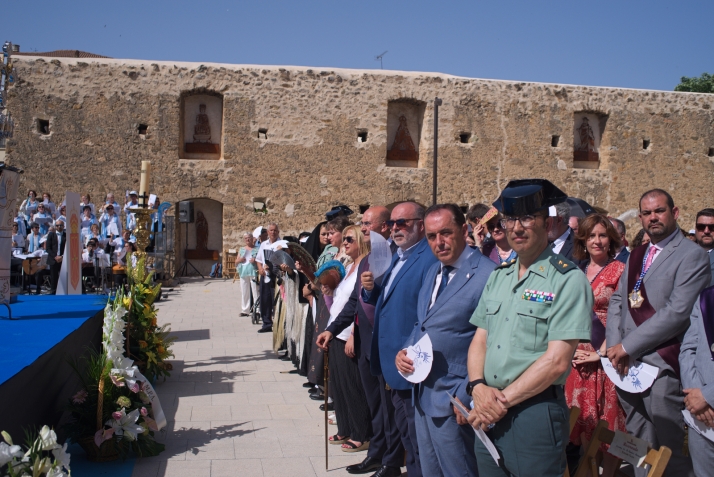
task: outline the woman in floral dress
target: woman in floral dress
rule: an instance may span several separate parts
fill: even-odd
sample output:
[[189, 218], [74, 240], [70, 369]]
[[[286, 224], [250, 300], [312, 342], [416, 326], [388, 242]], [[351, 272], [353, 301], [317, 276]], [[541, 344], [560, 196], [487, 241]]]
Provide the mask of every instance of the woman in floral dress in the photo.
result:
[[579, 344], [572, 362], [573, 367], [564, 387], [568, 407], [578, 406], [581, 412], [569, 439], [575, 445], [582, 445], [582, 436], [590, 440], [599, 420], [606, 420], [611, 430], [625, 431], [625, 415], [617, 396], [615, 385], [607, 378], [600, 361], [600, 355], [605, 356], [606, 347], [605, 334], [607, 314], [610, 298], [616, 289], [625, 264], [614, 259], [616, 252], [621, 245], [619, 235], [606, 216], [595, 213], [581, 220], [574, 244], [574, 258], [585, 261], [582, 268], [591, 284], [594, 296], [594, 313], [592, 325], [591, 342]]

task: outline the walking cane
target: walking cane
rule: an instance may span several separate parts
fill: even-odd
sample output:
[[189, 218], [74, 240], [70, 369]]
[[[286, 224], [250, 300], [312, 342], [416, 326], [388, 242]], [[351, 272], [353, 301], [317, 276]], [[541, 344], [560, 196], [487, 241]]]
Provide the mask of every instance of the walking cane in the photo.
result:
[[323, 374], [324, 384], [324, 411], [325, 443], [325, 458], [326, 470], [328, 470], [328, 384], [329, 378], [328, 351], [324, 351], [324, 370]]

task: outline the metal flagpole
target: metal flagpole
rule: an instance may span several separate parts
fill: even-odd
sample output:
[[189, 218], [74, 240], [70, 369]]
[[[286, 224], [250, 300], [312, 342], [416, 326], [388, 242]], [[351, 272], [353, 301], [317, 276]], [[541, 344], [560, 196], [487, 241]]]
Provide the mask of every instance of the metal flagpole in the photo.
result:
[[437, 204], [437, 169], [438, 171], [437, 162], [438, 138], [438, 112], [439, 108], [442, 104], [442, 100], [435, 96], [434, 105], [434, 135], [433, 158], [433, 184], [432, 205]]
[[330, 353], [326, 350], [324, 353], [324, 368], [323, 372], [324, 386], [324, 416], [325, 438], [325, 460], [326, 470], [328, 470], [328, 390], [329, 372], [328, 355]]

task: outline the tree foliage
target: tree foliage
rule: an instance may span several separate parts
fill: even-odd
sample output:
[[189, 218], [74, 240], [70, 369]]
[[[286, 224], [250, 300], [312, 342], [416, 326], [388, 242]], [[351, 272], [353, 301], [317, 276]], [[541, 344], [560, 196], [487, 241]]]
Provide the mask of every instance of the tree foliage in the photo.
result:
[[708, 73], [704, 73], [699, 77], [681, 77], [681, 82], [675, 87], [674, 91], [686, 92], [709, 93], [714, 93], [714, 76]]

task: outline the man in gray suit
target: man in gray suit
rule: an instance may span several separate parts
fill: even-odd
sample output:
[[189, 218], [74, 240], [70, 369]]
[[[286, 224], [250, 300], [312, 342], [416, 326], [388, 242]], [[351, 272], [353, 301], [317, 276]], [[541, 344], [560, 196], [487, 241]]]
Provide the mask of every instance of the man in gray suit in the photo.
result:
[[574, 231], [570, 228], [569, 223], [571, 210], [570, 206], [567, 202], [563, 202], [554, 206], [557, 215], [552, 218], [552, 222], [551, 226], [548, 230], [548, 239], [551, 244], [551, 247], [556, 254], [560, 254], [572, 261], [573, 261], [574, 237]]
[[695, 227], [695, 235], [696, 243], [702, 247], [709, 255], [710, 268], [712, 273], [712, 278], [710, 285], [714, 286], [714, 252], [711, 251], [714, 250], [714, 209], [710, 208], [706, 208], [697, 213]]
[[[694, 302], [711, 279], [708, 258], [705, 251], [683, 236], [676, 223], [679, 212], [670, 195], [665, 190], [655, 189], [644, 193], [640, 200], [640, 221], [651, 239], [651, 243], [633, 249], [616, 291], [611, 297], [608, 313], [606, 339], [608, 348], [607, 355], [615, 369], [624, 374], [628, 372], [630, 359], [639, 360], [659, 368], [659, 374], [651, 387], [641, 393], [630, 393], [617, 389], [618, 395], [626, 414], [626, 426], [628, 432], [647, 441], [655, 448], [664, 445], [672, 449], [672, 456], [665, 474], [671, 476], [693, 475], [691, 458], [682, 453], [684, 437], [682, 410], [684, 400], [680, 381], [679, 354], [681, 340], [689, 325], [689, 318]], [[636, 476], [646, 476], [645, 468], [636, 468]]]
[[[684, 402], [687, 410], [697, 419], [710, 427], [714, 427], [714, 364], [714, 287], [709, 287], [704, 290], [695, 304], [691, 317], [691, 323], [682, 343], [679, 359], [682, 376], [682, 383], [686, 396]], [[710, 475], [714, 467], [714, 443], [701, 435], [695, 430], [689, 427], [689, 452], [692, 458], [695, 475], [702, 477]]]
[[[466, 420], [453, 410], [447, 392], [468, 404], [471, 400], [466, 390], [468, 382], [467, 355], [476, 328], [468, 322], [478, 303], [486, 282], [497, 265], [478, 251], [466, 246], [468, 230], [463, 213], [456, 204], [437, 204], [426, 210], [424, 222], [427, 240], [432, 251], [439, 261], [431, 266], [427, 273], [419, 294], [417, 309], [418, 322], [404, 346], [414, 345], [427, 333], [433, 345], [433, 356], [429, 357], [431, 369], [425, 380], [414, 387], [417, 437], [423, 475], [433, 477], [479, 475], [473, 450], [475, 434]], [[408, 374], [414, 371], [413, 362], [406, 355], [406, 349], [396, 355], [396, 366], [403, 373]]]

